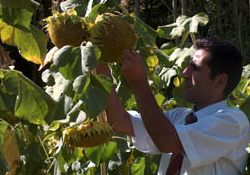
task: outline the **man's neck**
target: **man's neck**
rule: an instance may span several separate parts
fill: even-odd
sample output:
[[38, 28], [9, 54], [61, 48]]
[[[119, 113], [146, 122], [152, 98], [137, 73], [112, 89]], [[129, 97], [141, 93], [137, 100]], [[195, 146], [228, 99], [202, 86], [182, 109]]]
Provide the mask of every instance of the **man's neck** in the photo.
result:
[[195, 111], [197, 111], [211, 105], [219, 102], [225, 100], [224, 98], [220, 98], [222, 99], [218, 99], [211, 102], [200, 104], [194, 104], [193, 109]]

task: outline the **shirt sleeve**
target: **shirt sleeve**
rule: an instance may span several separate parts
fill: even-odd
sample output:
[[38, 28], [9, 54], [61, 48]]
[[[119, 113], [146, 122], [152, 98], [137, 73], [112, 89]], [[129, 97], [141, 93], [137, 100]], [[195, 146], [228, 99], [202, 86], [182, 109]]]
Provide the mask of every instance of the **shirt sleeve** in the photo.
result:
[[128, 111], [128, 112], [130, 115], [132, 123], [135, 136], [136, 137], [132, 137], [132, 140], [133, 144], [137, 150], [139, 150], [142, 152], [152, 154], [159, 154], [160, 152], [155, 145], [148, 133], [143, 123], [140, 113], [139, 113], [135, 111]]
[[229, 154], [239, 144], [245, 143], [248, 135], [249, 129], [249, 125], [247, 120], [244, 114], [240, 111], [234, 110], [236, 111], [221, 111], [214, 113], [216, 114], [206, 116], [202, 118], [195, 123], [187, 125], [176, 124], [175, 127], [184, 149], [187, 157], [189, 161], [192, 168], [214, 162], [220, 158], [225, 156]]

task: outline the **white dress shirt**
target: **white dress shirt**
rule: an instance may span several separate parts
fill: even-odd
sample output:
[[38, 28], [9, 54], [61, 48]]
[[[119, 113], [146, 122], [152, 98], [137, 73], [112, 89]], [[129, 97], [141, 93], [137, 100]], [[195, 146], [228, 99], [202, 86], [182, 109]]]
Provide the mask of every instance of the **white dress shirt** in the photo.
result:
[[[237, 108], [229, 108], [225, 100], [203, 108], [195, 112], [198, 122], [184, 126], [186, 116], [193, 110], [189, 108], [176, 108], [172, 110], [164, 112], [166, 116], [173, 124], [177, 132], [185, 152], [180, 175], [236, 175], [244, 172], [248, 154], [245, 149], [250, 141], [250, 132], [248, 119], [244, 113]], [[154, 154], [162, 154], [160, 163], [157, 175], [165, 175], [171, 157], [171, 153], [161, 153], [157, 148], [150, 137], [144, 125], [139, 113], [135, 111], [129, 111], [131, 118], [135, 135], [132, 139], [135, 148], [145, 153]]]

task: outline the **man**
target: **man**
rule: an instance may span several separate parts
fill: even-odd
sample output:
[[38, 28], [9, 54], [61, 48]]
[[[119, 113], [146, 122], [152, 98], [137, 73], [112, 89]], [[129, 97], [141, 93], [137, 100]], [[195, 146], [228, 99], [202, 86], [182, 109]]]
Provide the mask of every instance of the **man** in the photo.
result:
[[[194, 105], [193, 109], [185, 108], [176, 108], [172, 110], [162, 112], [156, 102], [148, 84], [141, 60], [140, 55], [133, 51], [126, 50], [124, 53], [124, 60], [122, 64], [122, 74], [133, 90], [135, 95], [138, 108], [140, 113], [133, 111], [125, 111], [115, 91], [112, 92], [108, 100], [107, 113], [108, 121], [112, 126], [114, 123], [114, 130], [118, 132], [132, 136], [133, 143], [137, 149], [143, 152], [155, 154], [160, 153], [163, 155], [159, 166], [158, 175], [166, 175], [178, 174], [187, 175], [236, 175], [244, 172], [247, 156], [245, 149], [248, 145], [250, 136], [249, 131], [249, 123], [247, 118], [243, 112], [238, 109], [228, 107], [225, 99], [228, 95], [237, 85], [241, 77], [242, 69], [242, 56], [236, 47], [227, 42], [211, 38], [207, 38], [197, 40], [196, 44], [196, 50], [192, 58], [182, 74], [185, 81], [184, 88], [183, 97]], [[99, 66], [97, 71], [112, 78], [107, 66]], [[186, 122], [191, 115], [194, 123]]]

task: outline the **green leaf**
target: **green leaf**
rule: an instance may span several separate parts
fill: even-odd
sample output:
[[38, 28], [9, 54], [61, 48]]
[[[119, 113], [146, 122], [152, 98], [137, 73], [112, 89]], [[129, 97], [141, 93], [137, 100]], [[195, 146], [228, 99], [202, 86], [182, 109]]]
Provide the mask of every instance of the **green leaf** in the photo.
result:
[[6, 7], [1, 9], [1, 6], [0, 8], [0, 19], [1, 19], [7, 24], [14, 27], [14, 26], [21, 29], [28, 31], [30, 29], [30, 25], [32, 14], [33, 13], [25, 9], [21, 9], [17, 8]]
[[81, 100], [84, 102], [84, 106], [86, 114], [90, 117], [96, 117], [101, 111], [105, 110], [107, 102], [107, 98], [111, 91], [112, 87], [112, 83], [109, 79], [102, 75], [94, 76], [91, 74], [87, 74], [89, 75], [82, 75], [76, 78], [76, 79], [73, 84], [74, 90], [76, 91], [75, 100]]
[[115, 142], [110, 142], [107, 144], [102, 144], [104, 145], [89, 148], [85, 148], [85, 155], [93, 162], [94, 162], [98, 167], [101, 162], [105, 162], [109, 160], [113, 157], [116, 152], [117, 154], [117, 143]]
[[165, 96], [159, 93], [157, 93], [155, 97], [156, 101], [159, 107], [160, 106], [161, 106], [165, 98]]
[[90, 45], [78, 47], [74, 47], [69, 45], [67, 45], [58, 50], [55, 54], [53, 58], [54, 64], [59, 70], [59, 71], [65, 78], [71, 80], [69, 81], [74, 81], [75, 78], [92, 70], [97, 66], [98, 62], [97, 62], [101, 55], [101, 53], [99, 49], [95, 46]]
[[27, 0], [1, 0], [0, 2], [0, 6], [1, 5], [4, 7], [9, 7], [13, 8], [26, 9], [32, 12], [34, 12], [38, 6], [40, 4], [35, 1]]
[[95, 166], [99, 166], [99, 165], [101, 162], [101, 157], [105, 149], [105, 145], [100, 145], [102, 146], [99, 146], [88, 148], [85, 149], [85, 154], [88, 158], [89, 159], [97, 165]]
[[23, 58], [36, 64], [42, 64], [45, 58], [47, 50], [47, 43], [48, 39], [46, 35], [40, 30], [31, 25], [30, 27], [30, 31], [23, 30], [6, 24], [6, 23], [1, 20], [0, 21], [0, 37], [3, 43], [10, 45], [12, 45], [18, 47], [20, 53]]
[[240, 107], [241, 110], [246, 114], [249, 119], [250, 119], [250, 107], [249, 109], [250, 103], [250, 96], [248, 96], [245, 101]]
[[81, 46], [81, 57], [82, 69], [82, 73], [84, 74], [92, 70], [98, 65], [98, 61], [101, 56], [101, 53], [98, 47], [90, 45], [86, 45], [88, 46]]
[[68, 45], [67, 45], [63, 47], [56, 52], [53, 58], [53, 62], [56, 68], [58, 68], [60, 73], [64, 76], [63, 77], [71, 81], [75, 81], [73, 80], [80, 75], [82, 75], [81, 62], [81, 51], [79, 47], [75, 47]]
[[16, 99], [15, 103], [14, 112], [15, 116], [22, 118], [29, 121], [30, 123], [37, 124], [47, 124], [53, 121], [53, 113], [57, 106], [56, 102], [42, 89], [19, 72], [15, 71], [6, 71], [2, 70], [0, 71], [5, 72], [5, 76], [2, 80], [2, 87], [7, 93], [11, 94], [16, 95]]
[[160, 79], [164, 82], [165, 82], [165, 86], [168, 87], [169, 87], [169, 86], [171, 82], [173, 77], [179, 74], [178, 73], [176, 66], [175, 68], [175, 66], [171, 68], [168, 68], [164, 67], [161, 71], [159, 75]]
[[195, 15], [192, 17], [188, 17], [184, 15], [179, 16], [176, 20], [176, 22], [168, 25], [162, 26], [158, 26], [157, 30], [158, 36], [163, 38], [170, 39], [175, 39], [187, 33], [197, 33], [198, 29], [198, 25], [205, 26], [208, 22], [208, 17], [207, 15], [203, 13], [198, 13], [200, 14]]
[[182, 72], [182, 71], [187, 65], [188, 61], [192, 58], [194, 51], [194, 49], [192, 48], [185, 48], [183, 49], [177, 48], [171, 55], [169, 59], [169, 61], [174, 62], [177, 67], [180, 68], [180, 72]]
[[203, 26], [205, 26], [209, 21], [208, 15], [207, 15], [204, 13], [199, 13], [195, 15], [192, 18], [190, 25], [189, 32], [192, 33], [197, 33], [198, 31], [198, 25]]
[[131, 168], [132, 175], [144, 175], [145, 167], [146, 167], [145, 162], [145, 158], [143, 157], [138, 157], [138, 160], [134, 161], [137, 162], [133, 164]]
[[1, 150], [0, 151], [0, 173], [2, 174], [6, 174], [6, 173], [8, 170], [6, 161], [4, 160], [4, 156]]
[[4, 139], [4, 134], [8, 126], [8, 124], [6, 122], [0, 121], [0, 148], [2, 151], [2, 147]]
[[[96, 19], [97, 15], [103, 13], [103, 12], [107, 12], [107, 7], [103, 4], [99, 4], [95, 5], [92, 9], [91, 5], [88, 5], [88, 10], [85, 16], [86, 16], [87, 21], [90, 22], [94, 21]], [[88, 2], [91, 3], [91, 1]]]
[[46, 70], [46, 71], [43, 75], [42, 73], [43, 80], [47, 81], [46, 80], [46, 75], [48, 78], [48, 75], [50, 80], [49, 80], [51, 84], [47, 84], [50, 85], [45, 88], [47, 88], [46, 91], [54, 100], [59, 101], [59, 98], [60, 100], [62, 94], [64, 94], [68, 96], [73, 98], [74, 94], [73, 93], [73, 85], [71, 81], [65, 79], [60, 72], [54, 72], [53, 68], [53, 64], [52, 66], [52, 70]]
[[102, 145], [104, 146], [104, 148], [103, 152], [101, 156], [101, 162], [106, 162], [111, 159], [118, 150], [117, 146], [117, 142], [115, 142], [109, 141], [111, 142], [107, 142], [109, 143], [107, 144]]
[[174, 23], [172, 24], [171, 24], [163, 26], [158, 26], [157, 31], [159, 37], [169, 39], [174, 39], [171, 32], [172, 32], [173, 29], [177, 27], [178, 26]]
[[243, 67], [243, 71], [242, 75], [250, 79], [250, 64], [248, 64]]
[[142, 40], [146, 45], [148, 44], [155, 47], [156, 43], [157, 32], [152, 28], [148, 25], [138, 18], [136, 18], [135, 21], [135, 30], [136, 32]]

